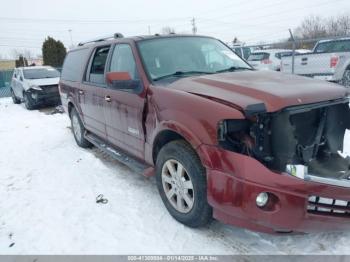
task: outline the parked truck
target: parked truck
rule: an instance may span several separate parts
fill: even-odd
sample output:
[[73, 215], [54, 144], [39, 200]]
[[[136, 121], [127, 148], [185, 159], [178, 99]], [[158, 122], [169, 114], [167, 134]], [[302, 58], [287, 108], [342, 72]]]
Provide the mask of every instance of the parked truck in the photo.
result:
[[[63, 106], [71, 120], [72, 132], [78, 145], [85, 148], [94, 145], [102, 151], [128, 166], [133, 171], [149, 177], [154, 175], [160, 196], [167, 210], [178, 221], [190, 227], [206, 226], [213, 217], [225, 223], [267, 233], [278, 233], [325, 231], [344, 231], [350, 229], [350, 160], [339, 153], [343, 150], [344, 133], [350, 128], [349, 90], [335, 84], [271, 71], [257, 71], [219, 40], [210, 37], [187, 35], [165, 35], [125, 37], [117, 33], [114, 37], [81, 43], [77, 48], [70, 50], [65, 59], [59, 86]], [[125, 193], [132, 198], [134, 193], [125, 188]]]
[[[350, 38], [342, 38], [340, 39], [336, 39], [322, 40], [317, 42], [311, 53], [301, 54], [295, 54], [294, 61], [294, 74], [306, 76], [338, 83], [348, 87], [350, 86]], [[292, 56], [286, 56], [281, 58], [281, 72], [288, 73], [292, 73]]]

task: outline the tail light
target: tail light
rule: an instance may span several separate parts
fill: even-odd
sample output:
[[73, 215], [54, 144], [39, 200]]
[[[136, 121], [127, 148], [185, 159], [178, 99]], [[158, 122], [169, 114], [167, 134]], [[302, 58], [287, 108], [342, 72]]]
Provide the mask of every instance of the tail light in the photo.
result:
[[335, 68], [337, 65], [339, 61], [339, 57], [337, 56], [333, 56], [332, 58], [331, 56], [330, 62], [330, 66], [331, 68]]
[[265, 64], [272, 64], [272, 61], [268, 59], [265, 59], [260, 61], [262, 62], [260, 63]]

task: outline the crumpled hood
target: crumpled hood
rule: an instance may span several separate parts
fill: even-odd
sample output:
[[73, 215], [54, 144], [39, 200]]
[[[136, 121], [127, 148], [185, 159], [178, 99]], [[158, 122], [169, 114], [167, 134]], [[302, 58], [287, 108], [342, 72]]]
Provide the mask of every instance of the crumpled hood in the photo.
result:
[[224, 103], [231, 104], [244, 110], [250, 105], [264, 104], [268, 112], [273, 112], [289, 106], [306, 104], [338, 99], [347, 96], [348, 90], [342, 86], [324, 81], [298, 76], [269, 71], [241, 71], [234, 72], [183, 78], [168, 85], [168, 87], [198, 95]]
[[39, 86], [54, 85], [58, 85], [59, 81], [59, 77], [55, 78], [51, 78], [35, 79], [26, 79], [26, 81], [28, 84], [28, 86], [35, 85]]

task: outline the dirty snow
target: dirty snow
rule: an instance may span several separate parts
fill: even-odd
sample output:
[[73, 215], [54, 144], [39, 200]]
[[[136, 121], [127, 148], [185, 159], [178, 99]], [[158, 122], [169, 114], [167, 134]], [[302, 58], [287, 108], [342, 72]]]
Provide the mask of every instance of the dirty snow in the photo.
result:
[[[215, 222], [203, 229], [190, 229], [174, 221], [165, 209], [157, 192], [154, 178], [148, 179], [133, 173], [128, 169], [95, 149], [83, 150], [76, 145], [70, 130], [69, 118], [64, 114], [49, 115], [47, 111], [26, 111], [22, 105], [13, 105], [9, 98], [0, 99], [0, 254], [204, 254], [350, 254], [350, 232], [338, 233], [327, 233], [293, 236], [274, 236], [256, 233]], [[110, 201], [106, 204], [96, 204], [95, 197], [101, 193]], [[345, 144], [350, 151], [350, 143]]]

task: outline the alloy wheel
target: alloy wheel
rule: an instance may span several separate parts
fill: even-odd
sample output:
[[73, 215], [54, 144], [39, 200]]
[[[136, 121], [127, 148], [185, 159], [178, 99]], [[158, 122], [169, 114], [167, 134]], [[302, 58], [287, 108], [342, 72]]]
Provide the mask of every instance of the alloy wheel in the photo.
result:
[[168, 200], [171, 204], [178, 212], [182, 213], [186, 213], [190, 212], [193, 206], [194, 202], [194, 195], [193, 184], [190, 177], [187, 172], [183, 165], [177, 160], [172, 159], [166, 161], [163, 166], [161, 175], [163, 188], [166, 196]]
[[73, 114], [72, 119], [72, 126], [74, 135], [79, 142], [81, 141], [82, 134], [81, 133], [81, 128], [78, 117], [76, 114]]
[[343, 85], [348, 88], [350, 87], [350, 70], [346, 70], [344, 73], [341, 83]]

